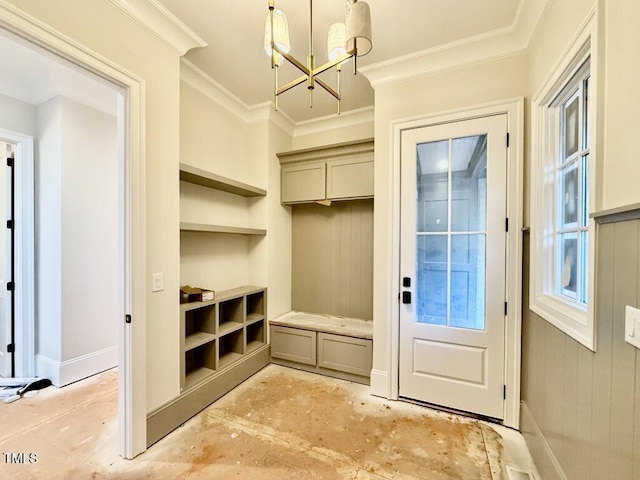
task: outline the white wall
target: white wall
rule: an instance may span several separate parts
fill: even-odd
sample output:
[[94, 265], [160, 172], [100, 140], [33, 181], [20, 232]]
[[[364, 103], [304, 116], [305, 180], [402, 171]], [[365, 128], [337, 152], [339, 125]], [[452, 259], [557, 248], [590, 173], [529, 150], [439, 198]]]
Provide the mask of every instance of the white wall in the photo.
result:
[[111, 116], [63, 97], [57, 97], [39, 106], [39, 132], [37, 170], [37, 190], [36, 267], [38, 283], [36, 326], [37, 336], [37, 370], [40, 375], [49, 377], [58, 387], [115, 366], [117, 361], [118, 283], [118, 184], [117, 119]]
[[4, 95], [0, 94], [0, 128], [16, 132], [35, 137], [37, 132], [37, 114], [36, 107], [32, 105]]
[[116, 119], [58, 96], [39, 107], [39, 155], [36, 168], [37, 196], [36, 276], [38, 297], [36, 306], [38, 373], [51, 378], [59, 386], [113, 366], [117, 363], [116, 338], [117, 284], [117, 182]]

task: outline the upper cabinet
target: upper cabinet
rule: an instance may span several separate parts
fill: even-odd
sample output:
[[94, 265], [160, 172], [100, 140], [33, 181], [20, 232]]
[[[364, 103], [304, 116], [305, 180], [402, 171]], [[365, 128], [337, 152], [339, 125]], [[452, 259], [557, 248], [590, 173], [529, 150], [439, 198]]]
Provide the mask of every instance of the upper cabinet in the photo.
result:
[[374, 192], [374, 143], [372, 138], [358, 141], [281, 153], [277, 153], [281, 166], [281, 202], [290, 204], [297, 203], [373, 198]]

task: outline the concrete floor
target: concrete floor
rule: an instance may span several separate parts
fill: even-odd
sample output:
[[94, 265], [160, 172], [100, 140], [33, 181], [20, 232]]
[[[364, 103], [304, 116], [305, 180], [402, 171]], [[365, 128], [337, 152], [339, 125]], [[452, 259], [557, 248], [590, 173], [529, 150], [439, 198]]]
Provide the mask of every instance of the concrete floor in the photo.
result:
[[[270, 365], [133, 460], [122, 460], [117, 453], [117, 372], [110, 371], [61, 389], [50, 387], [31, 397], [9, 404], [0, 404], [1, 429], [0, 434], [0, 478], [23, 479], [246, 479], [421, 479], [450, 480], [539, 479], [520, 433], [506, 428], [401, 402], [392, 402], [368, 395], [368, 387], [282, 367]], [[14, 463], [23, 452], [25, 463]]]

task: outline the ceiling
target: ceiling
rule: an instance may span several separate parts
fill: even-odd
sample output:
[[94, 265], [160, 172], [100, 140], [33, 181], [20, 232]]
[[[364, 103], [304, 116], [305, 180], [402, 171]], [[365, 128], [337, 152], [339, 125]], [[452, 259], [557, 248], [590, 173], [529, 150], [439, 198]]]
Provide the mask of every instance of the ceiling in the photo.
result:
[[[248, 106], [271, 101], [273, 97], [273, 74], [270, 67], [270, 62], [263, 49], [264, 24], [268, 11], [268, 0], [243, 0], [223, 1], [201, 0], [158, 0], [169, 10], [207, 43], [207, 47], [191, 49], [185, 57]], [[374, 45], [371, 53], [358, 59], [358, 66], [380, 64], [394, 59], [511, 27], [516, 21], [524, 0], [366, 0], [370, 5]], [[313, 108], [309, 109], [307, 88], [299, 86], [279, 98], [280, 109], [297, 122], [335, 114], [337, 110], [337, 101], [322, 89], [315, 88]], [[291, 41], [291, 54], [304, 63], [308, 53], [309, 2], [302, 0], [275, 0], [276, 7], [284, 11], [288, 18]], [[326, 61], [326, 32], [331, 23], [344, 20], [345, 0], [317, 0], [313, 3], [314, 51], [317, 66]], [[353, 76], [351, 62], [343, 70], [341, 82], [343, 112], [372, 106], [374, 99], [373, 90], [363, 74]], [[300, 73], [289, 64], [280, 68], [280, 86], [297, 77]], [[330, 85], [335, 86], [335, 71], [322, 73], [322, 78]]]
[[95, 75], [43, 50], [34, 44], [18, 37], [5, 30], [0, 30], [0, 93], [33, 105], [38, 105], [58, 95], [62, 95], [103, 111], [111, 115], [117, 115], [117, 87]]

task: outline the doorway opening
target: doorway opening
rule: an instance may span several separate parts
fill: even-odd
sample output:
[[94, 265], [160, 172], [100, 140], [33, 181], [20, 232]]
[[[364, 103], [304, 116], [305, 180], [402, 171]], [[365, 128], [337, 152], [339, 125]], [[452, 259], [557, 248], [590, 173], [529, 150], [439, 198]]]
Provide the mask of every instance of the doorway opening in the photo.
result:
[[25, 244], [15, 239], [15, 264], [23, 263], [34, 281], [30, 287], [15, 279], [16, 291], [20, 288], [33, 300], [32, 316], [15, 302], [15, 329], [13, 335], [5, 314], [0, 328], [6, 336], [16, 339], [0, 345], [13, 369], [9, 371], [3, 361], [4, 373], [15, 376], [48, 378], [59, 388], [117, 366], [119, 371], [118, 398], [119, 449], [122, 456], [130, 458], [144, 450], [144, 432], [133, 424], [141, 425], [140, 405], [145, 402], [144, 395], [135, 403], [132, 390], [131, 329], [124, 325], [125, 314], [132, 314], [132, 239], [137, 239], [130, 217], [138, 213], [139, 201], [132, 200], [131, 187], [139, 179], [140, 153], [133, 149], [140, 144], [139, 85], [112, 67], [74, 45], [66, 44], [43, 27], [18, 20], [10, 25], [3, 22], [0, 29], [0, 108], [0, 129], [31, 139], [35, 153], [32, 178], [33, 249], [18, 251]]

